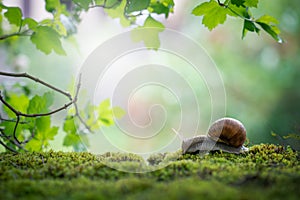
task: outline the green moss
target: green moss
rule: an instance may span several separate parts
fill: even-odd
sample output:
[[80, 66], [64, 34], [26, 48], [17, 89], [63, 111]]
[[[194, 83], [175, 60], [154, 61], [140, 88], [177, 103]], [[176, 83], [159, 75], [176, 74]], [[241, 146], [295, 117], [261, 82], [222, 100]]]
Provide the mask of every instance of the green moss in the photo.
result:
[[[52, 199], [151, 199], [159, 198], [164, 199], [198, 199], [202, 197], [206, 199], [295, 199], [299, 196], [300, 175], [299, 154], [291, 149], [271, 144], [262, 144], [250, 147], [250, 152], [237, 155], [221, 152], [215, 152], [205, 155], [181, 155], [181, 151], [170, 153], [151, 155], [148, 160], [149, 166], [145, 160], [137, 155], [120, 153], [108, 153], [101, 155], [95, 155], [88, 153], [70, 153], [58, 152], [22, 153], [18, 154], [6, 153], [0, 153], [0, 187], [1, 199], [39, 199], [43, 198]], [[122, 165], [130, 171], [135, 168], [142, 167], [149, 168], [168, 165], [158, 170], [146, 173], [127, 173], [116, 170], [105, 165], [109, 161], [111, 166]]]

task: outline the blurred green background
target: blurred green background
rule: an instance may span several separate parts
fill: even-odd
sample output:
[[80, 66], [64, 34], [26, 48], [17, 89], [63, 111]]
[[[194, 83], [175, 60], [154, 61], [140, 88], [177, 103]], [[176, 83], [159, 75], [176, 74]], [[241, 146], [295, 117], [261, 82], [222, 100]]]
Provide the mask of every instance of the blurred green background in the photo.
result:
[[[284, 1], [276, 0], [260, 0], [259, 9], [253, 10], [254, 16], [258, 17], [264, 13], [276, 17], [280, 22], [279, 26], [282, 31], [281, 35], [285, 42], [283, 44], [279, 44], [263, 32], [259, 36], [250, 32], [243, 41], [241, 37], [243, 21], [229, 18], [225, 23], [210, 32], [201, 24], [201, 18], [191, 15], [191, 10], [202, 1], [185, 1], [175, 0], [175, 13], [168, 20], [158, 17], [168, 28], [178, 30], [201, 44], [216, 63], [222, 75], [225, 86], [227, 99], [226, 115], [241, 120], [246, 127], [250, 144], [269, 143], [289, 144], [296, 149], [300, 149], [299, 141], [294, 138], [285, 139], [282, 137], [292, 133], [300, 136], [300, 44], [300, 11], [298, 7], [299, 1], [295, 0]], [[36, 50], [27, 38], [23, 38], [17, 42], [0, 42], [1, 70], [26, 71], [64, 89], [68, 89], [78, 69], [90, 53], [99, 45], [111, 37], [129, 29], [120, 26], [119, 22], [108, 17], [104, 14], [102, 9], [96, 9], [82, 15], [83, 20], [78, 28], [78, 32], [75, 36], [63, 42], [68, 55], [64, 57], [53, 54], [48, 56]], [[30, 2], [32, 16], [38, 19], [46, 15], [38, 8], [43, 5], [43, 1], [39, 1], [39, 5]], [[63, 137], [60, 133], [51, 148], [62, 149], [61, 142]], [[2, 1], [8, 5], [19, 5], [19, 1]], [[60, 122], [59, 118], [64, 116], [63, 112], [56, 117], [56, 123]], [[58, 96], [56, 104], [63, 102]], [[273, 131], [278, 136], [271, 136]]]

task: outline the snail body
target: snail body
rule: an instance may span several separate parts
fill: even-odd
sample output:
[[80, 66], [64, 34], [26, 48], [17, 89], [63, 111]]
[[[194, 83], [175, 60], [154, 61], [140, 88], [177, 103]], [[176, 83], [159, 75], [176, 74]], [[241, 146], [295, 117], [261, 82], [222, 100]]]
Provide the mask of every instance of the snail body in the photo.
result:
[[184, 140], [182, 143], [182, 147], [183, 153], [194, 152], [206, 152], [212, 150], [220, 150], [231, 153], [241, 153], [249, 150], [245, 147], [243, 145], [246, 139], [246, 130], [243, 124], [239, 121], [235, 119], [231, 118], [221, 118], [213, 123], [210, 127], [208, 131], [207, 135], [202, 135], [188, 139]]

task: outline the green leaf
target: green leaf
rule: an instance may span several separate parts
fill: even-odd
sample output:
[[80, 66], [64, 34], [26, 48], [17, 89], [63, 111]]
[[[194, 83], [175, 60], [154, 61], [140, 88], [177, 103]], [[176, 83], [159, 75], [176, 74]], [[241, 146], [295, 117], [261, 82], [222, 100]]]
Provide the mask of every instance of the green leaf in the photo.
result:
[[270, 25], [260, 22], [257, 22], [257, 25], [258, 23], [261, 27], [263, 29], [270, 35], [279, 43], [282, 43], [283, 42], [282, 38], [278, 35], [279, 29], [277, 27]]
[[107, 8], [111, 8], [116, 6], [120, 4], [122, 0], [96, 0], [93, 2], [97, 5], [103, 5]]
[[[16, 110], [23, 113], [26, 113], [29, 103], [29, 100], [27, 96], [23, 94], [18, 96], [17, 94], [11, 94], [7, 100], [8, 105], [9, 104]], [[15, 115], [8, 107], [4, 106], [4, 109], [8, 116], [11, 118], [15, 117]]]
[[36, 48], [40, 50], [46, 54], [50, 54], [53, 51], [60, 55], [66, 55], [66, 53], [62, 47], [62, 45], [60, 39], [60, 35], [53, 29], [49, 27], [45, 26], [38, 26], [35, 31], [32, 35], [31, 37], [31, 41], [36, 45]]
[[134, 42], [138, 42], [143, 41], [146, 47], [150, 49], [154, 49], [157, 50], [160, 46], [159, 33], [163, 31], [165, 27], [164, 26], [163, 24], [153, 18], [149, 15], [147, 19], [145, 20], [144, 25], [136, 28], [131, 31], [131, 37]]
[[55, 22], [55, 26], [52, 28], [55, 28], [55, 32], [56, 30], [58, 34], [62, 36], [67, 36], [67, 30], [63, 23], [61, 21], [57, 20]]
[[49, 107], [53, 104], [54, 98], [54, 96], [52, 92], [47, 92], [42, 96], [36, 95], [30, 100], [29, 105], [27, 111], [28, 114], [36, 114], [49, 112]]
[[2, 1], [2, 0], [0, 2], [0, 11], [2, 11], [2, 9], [7, 9], [8, 7], [3, 4]]
[[227, 9], [223, 7], [220, 6], [216, 1], [212, 0], [210, 2], [206, 2], [199, 5], [193, 9], [192, 14], [194, 14], [196, 16], [203, 16], [202, 24], [203, 24], [210, 30], [211, 30], [217, 26], [217, 25], [222, 24], [226, 21], [226, 16], [228, 13]]
[[245, 0], [231, 0], [231, 3], [237, 6], [237, 7], [244, 6]]
[[125, 111], [120, 107], [114, 107], [113, 106], [112, 111], [114, 117], [119, 119], [123, 117], [125, 115]]
[[49, 141], [55, 139], [53, 138], [57, 135], [59, 128], [54, 126], [55, 127], [51, 127], [51, 117], [49, 116], [44, 116], [46, 117], [42, 117], [36, 118], [35, 122], [35, 126], [36, 128], [34, 131], [34, 138], [29, 141], [26, 145], [26, 147], [28, 150], [35, 151], [41, 151], [43, 148], [48, 146], [49, 145]]
[[18, 7], [7, 7], [7, 11], [4, 14], [5, 18], [6, 17], [10, 24], [13, 24], [19, 27], [20, 25], [21, 27], [22, 19], [22, 12], [20, 8]]
[[75, 123], [74, 117], [70, 117], [66, 119], [64, 125], [63, 130], [67, 133], [64, 139], [63, 144], [65, 146], [73, 146], [81, 142], [81, 138], [80, 137], [77, 133], [77, 125]]
[[44, 113], [48, 111], [46, 104], [47, 106], [47, 100], [42, 97], [38, 95], [36, 95], [30, 100], [29, 105], [27, 111], [28, 114], [35, 114]]
[[273, 17], [268, 15], [265, 15], [256, 20], [257, 25], [258, 24], [270, 35], [278, 42], [281, 43], [283, 42], [282, 38], [280, 38], [279, 33], [280, 35], [280, 31], [277, 26], [273, 25], [279, 23], [277, 19]]
[[35, 139], [30, 140], [25, 146], [26, 149], [30, 151], [41, 151], [42, 149], [42, 141], [39, 140], [34, 138]]
[[159, 14], [165, 14], [165, 18], [168, 18], [170, 12], [171, 13], [172, 13], [174, 8], [174, 4], [173, 0], [158, 0], [160, 1], [155, 0], [151, 0], [151, 2], [149, 8], [148, 7], [149, 12]]
[[63, 144], [63, 145], [67, 147], [76, 145], [77, 144], [81, 142], [81, 139], [79, 135], [77, 134], [70, 133], [72, 134], [67, 134], [64, 139]]
[[58, 127], [51, 127], [51, 117], [49, 116], [43, 116], [45, 117], [40, 117], [36, 119], [36, 125], [38, 133], [38, 134], [40, 137], [42, 139], [46, 141], [51, 140], [53, 140], [55, 135], [58, 133]]
[[103, 101], [102, 101], [100, 105], [99, 105], [97, 109], [99, 117], [98, 119], [106, 122], [107, 121], [111, 121], [113, 117], [112, 116], [112, 112], [110, 106], [110, 100], [108, 99]]
[[74, 3], [81, 6], [83, 9], [87, 11], [88, 10], [90, 5], [93, 1], [94, 0], [73, 0]]
[[227, 14], [231, 16], [236, 17], [242, 16], [246, 18], [250, 18], [251, 14], [249, 10], [250, 9], [245, 8], [247, 7], [241, 7], [243, 6], [238, 7], [234, 5], [229, 5], [228, 8], [228, 12]]
[[55, 127], [57, 126], [53, 127], [47, 131], [45, 133], [47, 140], [45, 141], [49, 140], [53, 140], [56, 135], [57, 135], [59, 128], [60, 127]]
[[46, 116], [44, 117], [38, 117], [36, 120], [36, 126], [38, 131], [41, 132], [46, 132], [49, 128], [50, 130], [51, 121], [50, 116]]
[[135, 11], [140, 11], [145, 9], [149, 6], [150, 2], [150, 0], [127, 0], [127, 5], [125, 9], [125, 12], [128, 14]]
[[131, 19], [131, 20], [126, 17], [125, 18], [124, 12], [126, 5], [126, 0], [122, 0], [120, 4], [113, 8], [107, 9], [105, 9], [105, 12], [112, 18], [118, 18], [120, 19], [120, 23], [123, 27], [127, 27], [129, 26], [133, 23], [134, 19]]
[[66, 118], [63, 126], [63, 130], [67, 133], [69, 134], [74, 133], [78, 132], [77, 131], [77, 127], [74, 120], [74, 117], [70, 117]]
[[[23, 132], [24, 134], [24, 132], [33, 128], [34, 128], [34, 124], [32, 124], [28, 121], [30, 120], [26, 120], [27, 123], [24, 124], [22, 123], [19, 124], [16, 130], [16, 135], [19, 140], [23, 140], [24, 138]], [[14, 131], [15, 125], [15, 123], [11, 122], [9, 122], [5, 121], [0, 124], [0, 127], [4, 127], [4, 130], [7, 135], [12, 136]], [[25, 119], [21, 117], [20, 121], [22, 122], [26, 121], [24, 120]]]
[[39, 22], [40, 26], [47, 26], [52, 27], [53, 23], [53, 20], [51, 19], [46, 19], [42, 20], [40, 23]]
[[245, 0], [245, 1], [244, 5], [248, 7], [256, 7], [257, 8], [259, 0]]
[[52, 12], [59, 8], [60, 6], [61, 8], [61, 5], [60, 0], [45, 0], [45, 7], [48, 12]]
[[116, 118], [120, 118], [126, 113], [119, 107], [117, 107], [111, 108], [110, 100], [109, 99], [105, 99], [107, 100], [102, 101], [100, 105], [99, 105], [97, 109], [98, 113], [98, 122], [95, 126], [94, 128], [99, 127], [103, 125], [105, 126], [109, 126], [114, 124], [114, 117]]
[[[0, 24], [2, 24], [3, 19], [3, 15], [0, 15]], [[2, 31], [2, 27], [0, 27], [0, 34]], [[0, 13], [2, 13], [2, 9], [0, 7]]]
[[279, 23], [277, 19], [271, 16], [267, 15], [263, 15], [263, 16], [257, 19], [256, 22], [259, 22], [267, 24], [277, 24]]
[[246, 35], [248, 31], [259, 33], [260, 29], [255, 26], [254, 22], [248, 20], [244, 20], [244, 23], [242, 36], [243, 39]]
[[25, 18], [23, 21], [22, 26], [23, 24], [23, 27], [27, 25], [29, 29], [34, 30], [35, 30], [35, 29], [38, 25], [38, 21], [37, 23], [34, 19], [30, 18]]
[[94, 3], [97, 5], [104, 5], [105, 1], [106, 0], [94, 0]]
[[48, 108], [53, 104], [54, 100], [54, 96], [53, 92], [48, 92], [44, 93], [43, 97], [46, 101], [46, 107]]

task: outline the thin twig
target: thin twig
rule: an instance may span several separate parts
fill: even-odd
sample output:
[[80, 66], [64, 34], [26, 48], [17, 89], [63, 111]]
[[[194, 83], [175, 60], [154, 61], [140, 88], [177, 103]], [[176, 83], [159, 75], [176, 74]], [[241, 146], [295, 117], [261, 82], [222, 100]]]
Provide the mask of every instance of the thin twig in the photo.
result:
[[225, 4], [220, 2], [220, 0], [217, 0], [219, 5], [223, 7], [225, 6]]
[[[72, 94], [70, 94], [59, 89], [54, 86], [39, 79], [26, 73], [18, 73], [0, 72], [0, 75], [4, 76], [15, 77], [21, 77], [30, 79], [39, 83], [67, 97], [70, 101], [70, 102], [56, 109], [46, 113], [41, 113], [29, 114], [21, 112], [17, 110], [5, 100], [0, 91], [0, 102], [1, 102], [10, 110], [16, 115], [16, 121], [12, 120], [8, 120], [8, 121], [16, 123], [15, 124], [13, 132], [13, 138], [9, 136], [8, 136], [1, 130], [0, 130], [2, 134], [0, 134], [1, 137], [6, 139], [15, 145], [19, 148], [25, 150], [22, 145], [28, 143], [33, 137], [34, 139], [34, 133], [31, 133], [31, 136], [25, 140], [21, 142], [17, 139], [17, 131], [18, 125], [23, 122], [20, 122], [20, 116], [33, 118], [34, 117], [38, 117], [49, 116], [56, 113], [68, 108], [69, 106], [74, 105], [76, 112], [75, 116], [76, 116], [85, 127], [85, 128], [91, 132], [92, 132], [91, 128], [89, 127], [80, 115], [77, 103], [79, 92], [81, 85], [81, 75], [79, 76], [79, 80], [76, 89], [75, 94], [73, 99], [71, 95]], [[0, 115], [0, 119], [3, 120], [1, 116]], [[3, 146], [8, 146], [4, 144]]]
[[77, 116], [80, 121], [88, 131], [92, 133], [93, 131], [91, 129], [82, 118], [79, 113], [78, 107], [77, 104], [74, 104], [76, 115], [75, 113], [76, 118]]
[[26, 73], [17, 73], [1, 72], [0, 70], [0, 75], [4, 76], [15, 77], [21, 77], [30, 79], [43, 85], [49, 88], [66, 96], [71, 100], [72, 98], [70, 94], [70, 93], [64, 91], [54, 86], [39, 79]]
[[76, 89], [74, 99], [75, 116], [78, 117], [78, 118], [80, 121], [88, 131], [92, 133], [92, 130], [91, 129], [86, 123], [80, 115], [77, 103], [77, 100], [79, 92], [81, 85], [81, 75], [80, 73], [78, 83]]
[[8, 146], [3, 142], [0, 140], [0, 144], [6, 148], [6, 149], [15, 153], [18, 153], [16, 150]]
[[0, 133], [1, 131], [0, 136], [0, 137], [5, 138], [8, 140], [11, 140], [11, 136], [9, 136], [3, 133], [3, 130], [0, 129]]
[[247, 21], [254, 22], [255, 22], [255, 21], [249, 18], [247, 18], [239, 14], [235, 11], [229, 6], [225, 7], [227, 8], [233, 13], [239, 17]]
[[125, 12], [124, 14], [126, 18], [131, 18], [140, 16], [145, 15], [141, 12], [143, 11], [138, 12], [138, 13], [134, 15], [133, 14], [127, 15]]
[[[79, 76], [79, 80], [76, 89], [74, 98], [72, 98], [71, 94], [60, 89], [35, 77], [30, 75], [26, 73], [18, 73], [0, 72], [0, 75], [4, 76], [15, 77], [21, 77], [30, 79], [39, 83], [65, 96], [70, 100], [70, 102], [56, 109], [46, 113], [41, 113], [29, 114], [21, 112], [17, 110], [5, 100], [0, 91], [0, 102], [10, 110], [16, 115], [16, 121], [10, 120], [8, 121], [15, 122], [15, 124], [13, 132], [13, 138], [12, 138], [8, 136], [0, 129], [1, 133], [0, 135], [2, 138], [6, 138], [7, 140], [11, 142], [19, 148], [24, 149], [22, 145], [28, 142], [34, 137], [34, 133], [31, 133], [31, 136], [27, 139], [21, 142], [18, 140], [17, 135], [17, 129], [20, 122], [20, 116], [27, 117], [38, 117], [49, 116], [56, 113], [68, 108], [69, 106], [74, 105], [76, 112], [75, 116], [79, 119], [82, 124], [91, 132], [92, 132], [90, 128], [85, 122], [80, 115], [79, 112], [77, 104], [78, 97], [81, 84], [81, 75]], [[8, 145], [4, 144], [2, 144], [3, 142], [0, 143], [5, 147]], [[3, 120], [1, 116], [0, 115], [0, 119]], [[9, 150], [12, 148], [5, 148]]]
[[[6, 122], [15, 123], [17, 122], [15, 120], [2, 118], [0, 114], [0, 122], [2, 121]], [[18, 123], [23, 124], [27, 124], [29, 123], [25, 121], [21, 121]]]
[[0, 129], [0, 134], [1, 132], [0, 136], [3, 138], [5, 138], [10, 142], [19, 148], [25, 151], [28, 151], [25, 149], [24, 148], [21, 144], [16, 141], [11, 139], [11, 137], [6, 135], [3, 130]]
[[20, 112], [15, 109], [4, 100], [1, 94], [1, 90], [0, 93], [0, 101], [6, 106], [15, 114], [17, 118], [15, 126], [14, 125], [13, 136], [14, 138], [17, 143], [20, 144], [20, 143], [16, 136], [16, 132], [17, 128], [20, 118]]
[[17, 128], [20, 120], [20, 116], [18, 115], [17, 114], [17, 119], [13, 132], [13, 136], [15, 140], [16, 141], [20, 144], [21, 144], [19, 140], [17, 139], [16, 134]]
[[26, 30], [22, 32], [17, 32], [13, 33], [0, 36], [0, 40], [4, 40], [14, 36], [29, 36], [32, 34], [27, 34], [29, 31], [30, 30]]
[[27, 143], [34, 138], [35, 135], [33, 131], [32, 131], [30, 136], [25, 140], [20, 143], [22, 144], [26, 144]]
[[[247, 18], [241, 15], [235, 11], [230, 7], [230, 3], [226, 5], [226, 4], [220, 2], [220, 0], [217, 0], [218, 4], [222, 7], [228, 8], [230, 11], [239, 17], [247, 21], [254, 22], [255, 22], [255, 21], [249, 18]], [[248, 9], [246, 6], [246, 11]]]
[[0, 101], [13, 112], [17, 115], [20, 113], [16, 110], [9, 104], [4, 100], [1, 93], [3, 91], [0, 91]]

